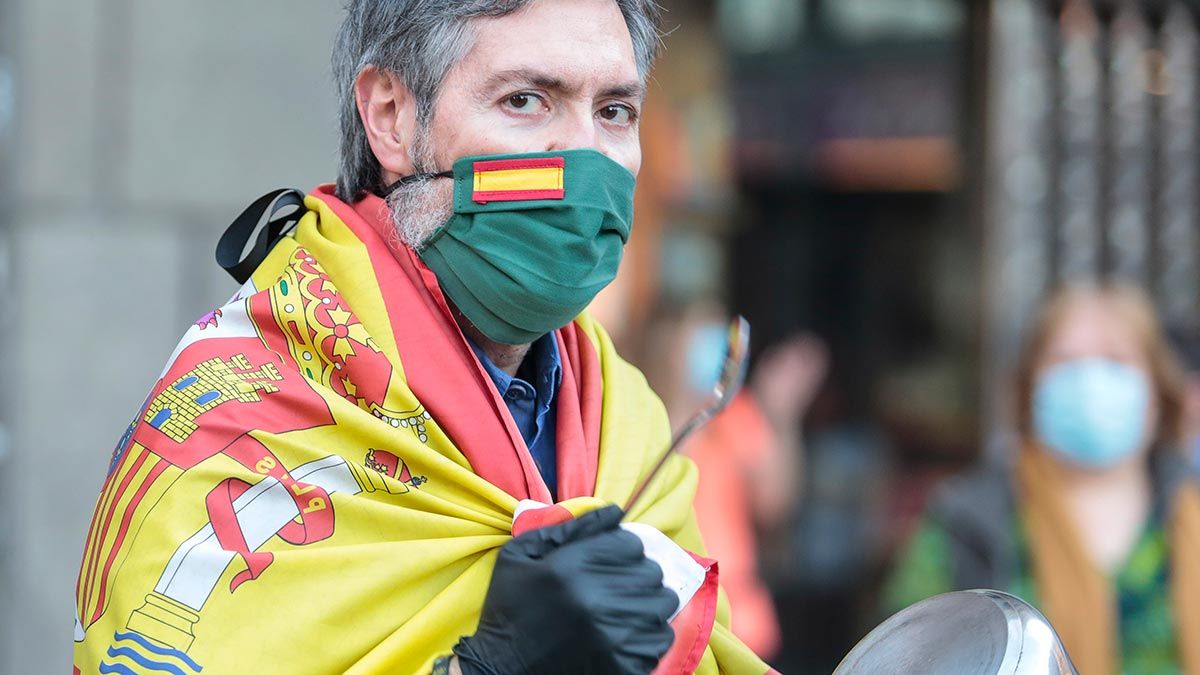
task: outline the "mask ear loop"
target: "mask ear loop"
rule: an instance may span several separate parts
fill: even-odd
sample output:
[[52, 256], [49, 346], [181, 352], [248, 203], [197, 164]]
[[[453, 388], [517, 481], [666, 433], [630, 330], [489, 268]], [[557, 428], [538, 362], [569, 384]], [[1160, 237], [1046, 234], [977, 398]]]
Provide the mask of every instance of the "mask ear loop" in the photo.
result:
[[421, 173], [403, 177], [380, 190], [374, 193], [381, 198], [385, 198], [399, 188], [405, 185], [421, 181], [431, 180], [437, 178], [454, 178], [453, 170], [435, 173]]

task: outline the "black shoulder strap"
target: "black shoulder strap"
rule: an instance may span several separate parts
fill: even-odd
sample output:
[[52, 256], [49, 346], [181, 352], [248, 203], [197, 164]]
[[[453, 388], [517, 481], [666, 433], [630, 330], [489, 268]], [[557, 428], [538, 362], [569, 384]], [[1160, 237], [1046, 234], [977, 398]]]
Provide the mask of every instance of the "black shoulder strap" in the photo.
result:
[[[216, 247], [216, 261], [239, 283], [245, 283], [279, 240], [289, 232], [307, 211], [304, 202], [304, 193], [295, 189], [278, 189], [260, 197], [239, 215], [221, 236]], [[245, 251], [257, 228], [258, 234], [251, 248]]]

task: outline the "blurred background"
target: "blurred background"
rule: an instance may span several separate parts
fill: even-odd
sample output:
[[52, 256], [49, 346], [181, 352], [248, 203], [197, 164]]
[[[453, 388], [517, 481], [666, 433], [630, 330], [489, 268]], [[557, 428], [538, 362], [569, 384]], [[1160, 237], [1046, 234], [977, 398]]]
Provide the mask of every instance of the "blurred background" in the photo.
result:
[[[1117, 276], [1145, 287], [1171, 324], [1193, 321], [1200, 306], [1200, 123], [1198, 2], [1051, 0], [671, 0], [666, 23], [672, 30], [653, 80], [642, 129], [645, 158], [633, 237], [619, 278], [594, 307], [626, 356], [644, 369], [673, 411], [687, 411], [688, 352], [699, 326], [738, 311], [753, 323], [756, 355], [791, 343], [795, 408], [777, 417], [795, 436], [785, 492], [757, 541], [757, 567], [778, 614], [773, 664], [786, 673], [826, 673], [880, 618], [880, 589], [936, 483], [1002, 447], [1011, 433], [1011, 368], [1035, 308], [1056, 281]], [[0, 0], [0, 346], [7, 357], [0, 394], [0, 673], [66, 672], [69, 667], [74, 585], [85, 531], [112, 449], [184, 329], [236, 289], [211, 258], [218, 234], [254, 198], [281, 185], [307, 189], [334, 178], [337, 139], [328, 53], [341, 10], [337, 2], [167, 3], [144, 0]]]

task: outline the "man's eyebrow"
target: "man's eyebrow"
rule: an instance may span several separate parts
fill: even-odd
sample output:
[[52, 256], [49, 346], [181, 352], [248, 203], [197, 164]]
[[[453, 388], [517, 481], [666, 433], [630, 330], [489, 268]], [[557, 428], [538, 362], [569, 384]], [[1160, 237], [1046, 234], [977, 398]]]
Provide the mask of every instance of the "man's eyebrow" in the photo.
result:
[[485, 82], [484, 87], [489, 90], [506, 85], [519, 84], [528, 84], [542, 88], [568, 92], [573, 91], [573, 87], [568, 86], [566, 82], [560, 78], [531, 69], [512, 69], [498, 72], [490, 76]]
[[[513, 69], [498, 72], [490, 76], [485, 82], [484, 87], [489, 91], [501, 86], [522, 83], [549, 90], [572, 94], [578, 93], [580, 87], [568, 83], [561, 78], [542, 72], [530, 69]], [[608, 88], [601, 93], [601, 97], [629, 98], [642, 99], [646, 94], [646, 86], [638, 82], [632, 82]]]
[[602, 97], [625, 98], [641, 100], [645, 98], [647, 93], [647, 89], [645, 85], [639, 82], [632, 82], [607, 89], [602, 93]]

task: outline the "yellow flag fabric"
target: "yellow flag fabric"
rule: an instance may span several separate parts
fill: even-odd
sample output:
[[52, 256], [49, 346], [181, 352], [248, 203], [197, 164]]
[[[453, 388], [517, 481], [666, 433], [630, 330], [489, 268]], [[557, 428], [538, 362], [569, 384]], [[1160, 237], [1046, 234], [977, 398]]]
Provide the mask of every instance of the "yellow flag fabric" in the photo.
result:
[[[518, 499], [550, 499], [504, 407], [450, 316], [432, 275], [415, 258], [388, 246], [380, 229], [385, 207], [376, 197], [350, 207], [322, 187], [307, 198], [308, 212], [229, 303], [204, 317], [188, 331], [116, 449], [89, 529], [78, 581], [74, 660], [77, 673], [428, 673], [435, 659], [475, 629], [498, 549], [508, 540]], [[560, 489], [572, 514], [624, 501], [670, 439], [665, 410], [638, 371], [619, 357], [603, 330], [586, 315], [557, 333], [566, 372], [559, 421]], [[691, 506], [698, 476], [691, 461], [676, 456], [652, 485], [630, 519], [657, 527], [687, 551], [703, 553]], [[694, 669], [700, 673], [765, 673], [769, 668], [728, 632], [728, 609], [722, 596], [708, 643]]]

